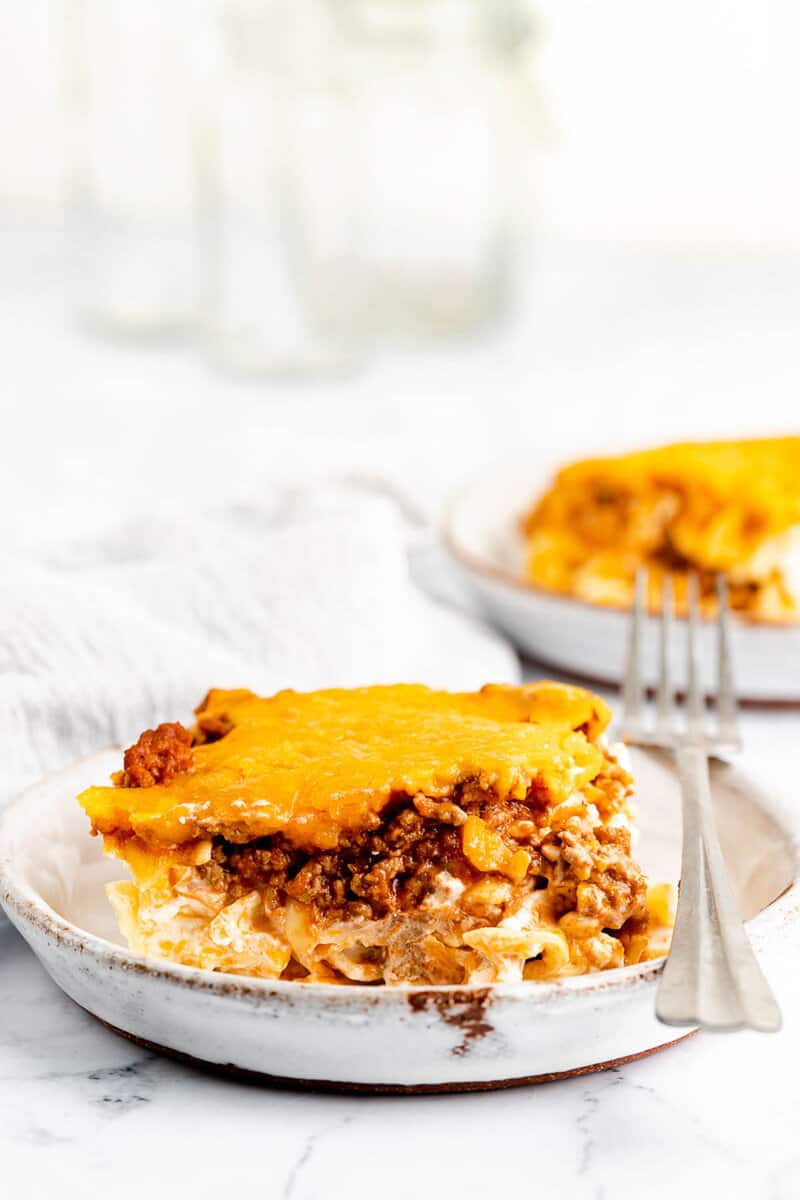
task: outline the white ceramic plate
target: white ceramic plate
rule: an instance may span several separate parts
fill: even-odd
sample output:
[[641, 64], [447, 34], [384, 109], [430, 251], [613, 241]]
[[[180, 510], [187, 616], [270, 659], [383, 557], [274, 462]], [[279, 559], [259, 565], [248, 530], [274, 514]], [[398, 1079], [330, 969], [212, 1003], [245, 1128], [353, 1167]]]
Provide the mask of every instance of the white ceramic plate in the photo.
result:
[[[650, 1052], [674, 1041], [676, 1032], [659, 1024], [652, 1015], [658, 962], [557, 982], [478, 987], [394, 988], [274, 983], [182, 967], [133, 955], [123, 946], [103, 886], [125, 872], [120, 863], [104, 857], [73, 797], [84, 787], [107, 777], [119, 763], [119, 751], [109, 751], [50, 777], [12, 804], [0, 820], [0, 902], [54, 980], [76, 1003], [124, 1035], [175, 1054], [218, 1067], [319, 1086], [388, 1091], [450, 1090], [499, 1086], [594, 1070]], [[714, 791], [724, 848], [756, 950], [783, 944], [789, 922], [798, 922], [798, 848], [792, 825], [775, 796], [733, 767], [715, 764]], [[653, 879], [675, 879], [679, 853], [679, 807], [676, 783], [669, 762], [656, 752], [634, 752], [634, 767], [639, 783], [639, 824], [643, 834], [636, 854]]]
[[[618, 684], [623, 663], [628, 619], [628, 612], [559, 596], [526, 582], [522, 570], [524, 547], [518, 527], [519, 517], [550, 483], [550, 474], [526, 464], [514, 464], [494, 469], [465, 488], [453, 502], [446, 518], [444, 532], [447, 549], [474, 593], [486, 617], [509, 635], [519, 649], [544, 664], [598, 683]], [[800, 626], [778, 626], [755, 623], [733, 618], [733, 644], [738, 690], [744, 699], [764, 703], [800, 703]], [[702, 629], [702, 654], [707, 690], [714, 691], [715, 623], [706, 620]], [[648, 619], [644, 662], [646, 683], [653, 687], [657, 678], [657, 618]], [[685, 681], [685, 638], [682, 621], [675, 623], [672, 651], [673, 680], [680, 689]]]

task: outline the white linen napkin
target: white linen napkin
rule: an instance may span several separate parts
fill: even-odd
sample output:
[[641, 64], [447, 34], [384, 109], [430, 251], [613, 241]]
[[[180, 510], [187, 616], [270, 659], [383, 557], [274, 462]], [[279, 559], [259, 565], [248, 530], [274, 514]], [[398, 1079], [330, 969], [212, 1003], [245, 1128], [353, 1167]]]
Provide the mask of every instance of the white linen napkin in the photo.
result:
[[510, 647], [470, 618], [441, 606], [421, 592], [409, 577], [408, 548], [415, 532], [408, 514], [388, 494], [350, 482], [303, 490], [274, 490], [255, 503], [178, 520], [153, 517], [118, 529], [99, 542], [67, 545], [39, 560], [6, 555], [0, 585], [0, 802], [43, 773], [113, 743], [129, 744], [141, 730], [163, 720], [188, 719], [210, 686], [248, 687], [261, 692], [406, 681], [459, 689], [519, 679], [519, 665]]

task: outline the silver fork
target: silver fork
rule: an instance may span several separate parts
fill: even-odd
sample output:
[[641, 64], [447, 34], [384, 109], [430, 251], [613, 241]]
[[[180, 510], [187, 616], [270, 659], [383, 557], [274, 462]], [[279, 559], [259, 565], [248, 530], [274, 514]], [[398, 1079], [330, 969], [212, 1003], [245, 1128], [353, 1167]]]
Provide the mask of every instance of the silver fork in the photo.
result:
[[720, 847], [711, 801], [708, 756], [726, 756], [741, 749], [731, 652], [729, 612], [726, 580], [718, 576], [717, 689], [716, 694], [717, 726], [715, 734], [706, 733], [705, 700], [699, 673], [698, 636], [698, 580], [690, 575], [687, 632], [686, 730], [678, 731], [670, 669], [670, 639], [673, 617], [673, 593], [671, 577], [664, 578], [659, 643], [659, 674], [654, 728], [647, 730], [641, 661], [646, 609], [647, 574], [638, 571], [624, 676], [622, 737], [635, 744], [660, 747], [674, 751], [682, 794], [683, 835], [680, 890], [671, 947], [659, 984], [655, 1014], [664, 1024], [697, 1026], [718, 1030], [753, 1029], [771, 1033], [781, 1028], [781, 1012], [754, 955], [734, 900]]

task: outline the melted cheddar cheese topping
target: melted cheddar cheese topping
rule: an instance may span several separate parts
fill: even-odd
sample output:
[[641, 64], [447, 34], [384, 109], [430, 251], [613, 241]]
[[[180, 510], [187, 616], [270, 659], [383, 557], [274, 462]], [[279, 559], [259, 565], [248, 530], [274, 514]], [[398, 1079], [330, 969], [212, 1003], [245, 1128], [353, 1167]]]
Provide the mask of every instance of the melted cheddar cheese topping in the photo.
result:
[[556, 804], [590, 783], [604, 766], [604, 751], [592, 742], [608, 724], [610, 714], [601, 700], [583, 689], [546, 682], [522, 688], [488, 685], [478, 693], [454, 694], [411, 685], [298, 693], [287, 690], [265, 699], [246, 691], [212, 690], [198, 712], [198, 729], [226, 730], [223, 737], [193, 747], [191, 765], [168, 782], [148, 787], [91, 787], [78, 797], [97, 832], [124, 838], [133, 834], [146, 845], [175, 846], [216, 835], [241, 843], [280, 832], [300, 847], [323, 849], [335, 847], [341, 831], [365, 828], [395, 795], [447, 797], [459, 782], [474, 779], [497, 797], [524, 798], [534, 783], [547, 791], [549, 801]]

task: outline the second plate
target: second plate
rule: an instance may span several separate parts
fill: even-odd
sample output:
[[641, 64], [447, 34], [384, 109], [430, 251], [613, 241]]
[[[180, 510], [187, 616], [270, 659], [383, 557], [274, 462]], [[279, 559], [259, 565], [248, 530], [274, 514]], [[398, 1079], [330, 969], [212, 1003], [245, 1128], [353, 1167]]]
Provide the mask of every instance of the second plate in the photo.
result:
[[[620, 681], [629, 621], [628, 612], [554, 594], [527, 582], [523, 572], [524, 545], [519, 529], [519, 517], [549, 484], [549, 473], [539, 467], [519, 463], [496, 468], [468, 485], [454, 500], [445, 519], [444, 535], [448, 554], [476, 596], [487, 619], [506, 633], [520, 650], [545, 665], [596, 683], [617, 685]], [[779, 626], [747, 622], [735, 617], [732, 623], [737, 689], [745, 701], [800, 705], [800, 626]], [[684, 621], [674, 621], [672, 651], [672, 676], [678, 688], [684, 687], [686, 658]], [[714, 692], [715, 622], [703, 621], [701, 643], [706, 690]], [[645, 682], [652, 687], [657, 682], [657, 618], [648, 618], [645, 641]]]

